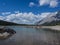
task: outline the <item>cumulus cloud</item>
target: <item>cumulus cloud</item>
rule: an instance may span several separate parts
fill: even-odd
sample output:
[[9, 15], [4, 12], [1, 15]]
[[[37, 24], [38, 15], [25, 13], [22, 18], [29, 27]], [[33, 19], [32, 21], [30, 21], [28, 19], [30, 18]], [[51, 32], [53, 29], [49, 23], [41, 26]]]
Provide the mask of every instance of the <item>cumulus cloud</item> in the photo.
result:
[[[58, 0], [40, 0], [38, 1], [39, 5], [40, 6], [49, 5], [49, 7], [53, 7], [51, 8], [57, 7], [59, 3]], [[38, 5], [33, 2], [30, 2], [29, 5], [31, 7], [36, 5], [36, 6]]]
[[58, 0], [39, 0], [39, 2], [40, 6], [47, 5], [49, 5], [51, 7], [57, 7], [58, 3]]
[[35, 6], [35, 3], [34, 2], [30, 2], [29, 5], [29, 7]]
[[16, 12], [18, 13], [15, 12], [14, 14], [10, 14], [5, 16], [0, 16], [0, 20], [5, 20], [6, 21], [13, 22], [21, 24], [33, 24], [38, 21], [39, 21], [44, 18], [47, 17], [47, 16], [53, 14], [49, 12], [47, 12], [39, 14], [36, 15], [31, 12], [27, 13]]
[[58, 6], [58, 2], [53, 0], [53, 1], [50, 2], [50, 7], [57, 7]]
[[34, 14], [31, 12], [27, 13], [19, 13], [13, 14], [6, 16], [6, 21], [12, 21], [17, 23], [21, 23], [25, 24], [23, 23], [28, 24], [26, 23], [30, 24], [34, 23], [37, 19], [38, 20], [39, 17], [37, 17], [39, 16]]
[[50, 3], [50, 0], [39, 0], [40, 7], [41, 6], [46, 5]]

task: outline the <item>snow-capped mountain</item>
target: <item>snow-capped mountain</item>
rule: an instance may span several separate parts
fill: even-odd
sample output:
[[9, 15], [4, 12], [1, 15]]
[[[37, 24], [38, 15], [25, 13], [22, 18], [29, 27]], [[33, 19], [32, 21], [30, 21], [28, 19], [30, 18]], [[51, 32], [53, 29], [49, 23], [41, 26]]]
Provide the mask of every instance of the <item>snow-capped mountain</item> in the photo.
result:
[[44, 18], [36, 23], [38, 25], [54, 25], [58, 23], [56, 22], [60, 22], [60, 11], [53, 13], [49, 15], [46, 15], [48, 16]]

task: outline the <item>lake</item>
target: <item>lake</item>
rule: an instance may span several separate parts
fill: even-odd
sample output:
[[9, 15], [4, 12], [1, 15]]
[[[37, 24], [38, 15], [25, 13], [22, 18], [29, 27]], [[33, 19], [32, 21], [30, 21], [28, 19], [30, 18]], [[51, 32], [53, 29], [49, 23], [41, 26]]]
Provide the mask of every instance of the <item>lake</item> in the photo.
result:
[[11, 37], [8, 39], [4, 40], [0, 40], [0, 45], [60, 45], [60, 31], [56, 31], [55, 29], [55, 31], [50, 29], [46, 29], [32, 28], [19, 26], [7, 26], [10, 28], [14, 29], [16, 32], [16, 34], [15, 34]]

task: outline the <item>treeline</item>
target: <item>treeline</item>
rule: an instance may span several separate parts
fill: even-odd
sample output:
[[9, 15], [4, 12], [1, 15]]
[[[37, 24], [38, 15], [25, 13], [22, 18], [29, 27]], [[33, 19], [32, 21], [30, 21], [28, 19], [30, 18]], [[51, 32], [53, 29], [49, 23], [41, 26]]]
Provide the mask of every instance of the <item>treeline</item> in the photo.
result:
[[19, 24], [11, 22], [7, 22], [7, 21], [0, 20], [0, 25], [7, 26], [26, 26], [28, 24]]

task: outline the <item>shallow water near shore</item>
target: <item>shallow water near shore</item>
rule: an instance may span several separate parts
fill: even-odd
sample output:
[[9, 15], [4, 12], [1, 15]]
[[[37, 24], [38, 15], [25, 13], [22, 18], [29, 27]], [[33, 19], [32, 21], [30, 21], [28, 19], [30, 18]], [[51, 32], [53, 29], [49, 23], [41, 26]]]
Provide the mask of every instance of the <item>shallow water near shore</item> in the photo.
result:
[[60, 45], [60, 31], [56, 31], [55, 29], [55, 31], [50, 29], [44, 29], [34, 28], [30, 28], [19, 26], [6, 26], [13, 29], [16, 31], [16, 34], [15, 34], [11, 37], [8, 39], [4, 40], [0, 40], [0, 45]]

